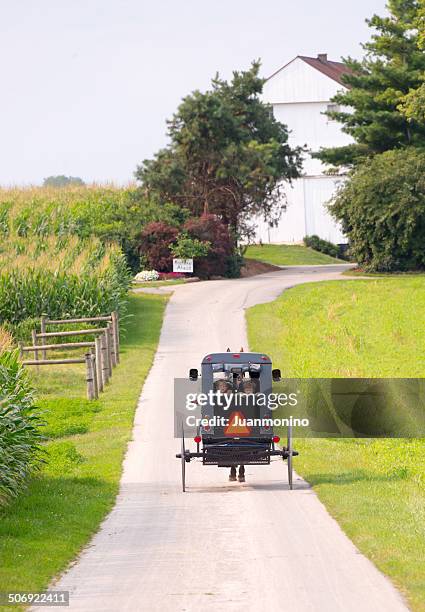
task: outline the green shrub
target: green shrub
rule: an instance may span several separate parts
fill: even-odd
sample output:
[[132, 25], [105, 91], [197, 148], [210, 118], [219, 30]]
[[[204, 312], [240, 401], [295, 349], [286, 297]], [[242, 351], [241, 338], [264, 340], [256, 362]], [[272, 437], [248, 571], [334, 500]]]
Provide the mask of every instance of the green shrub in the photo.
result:
[[174, 258], [181, 258], [185, 259], [189, 258], [204, 257], [208, 255], [211, 245], [209, 241], [201, 241], [195, 238], [190, 238], [184, 231], [178, 236], [176, 244], [171, 245], [170, 250], [172, 253]]
[[343, 230], [350, 240], [350, 251], [357, 263], [370, 271], [402, 271], [425, 268], [425, 152], [414, 148], [386, 152], [366, 161], [353, 173], [338, 193], [329, 208], [332, 214], [342, 225]]
[[329, 255], [333, 257], [338, 257], [340, 253], [339, 252], [340, 250], [338, 246], [330, 242], [323, 239], [316, 235], [310, 235], [312, 236], [307, 236], [303, 239], [305, 246], [312, 248], [312, 249]]
[[32, 389], [26, 372], [18, 360], [17, 351], [5, 351], [0, 354], [0, 506], [5, 504], [9, 499], [16, 496], [24, 485], [28, 475], [39, 467], [43, 459], [43, 455], [40, 444], [42, 440], [41, 426], [42, 422], [38, 412], [34, 405], [34, 398]]

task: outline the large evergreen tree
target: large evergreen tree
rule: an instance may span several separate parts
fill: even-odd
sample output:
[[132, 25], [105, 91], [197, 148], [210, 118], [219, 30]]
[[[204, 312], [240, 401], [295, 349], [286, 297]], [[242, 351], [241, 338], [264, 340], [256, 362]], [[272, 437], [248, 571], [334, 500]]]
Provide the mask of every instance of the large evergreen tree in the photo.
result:
[[[417, 89], [411, 88], [409, 92], [405, 97], [399, 109], [408, 119], [411, 123], [416, 122], [423, 124], [425, 124], [425, 71], [422, 76], [422, 84]], [[425, 0], [419, 0], [420, 7], [416, 22], [415, 24], [418, 30], [418, 48], [425, 51]]]
[[212, 89], [204, 93], [196, 91], [184, 99], [169, 124], [170, 145], [159, 151], [153, 160], [147, 160], [137, 169], [136, 176], [142, 183], [146, 193], [161, 205], [172, 202], [190, 210], [193, 215], [199, 216], [206, 212], [215, 214], [239, 236], [247, 232], [247, 222], [254, 214], [261, 214], [270, 221], [277, 218], [282, 207], [279, 189], [280, 182], [298, 177], [301, 169], [301, 149], [288, 146], [288, 129], [274, 118], [271, 107], [263, 103], [260, 98], [264, 81], [259, 76], [259, 63], [253, 63], [251, 69], [245, 72], [234, 72], [232, 81], [227, 82], [216, 77], [212, 82]]
[[375, 30], [370, 41], [363, 45], [365, 55], [363, 60], [359, 61], [349, 58], [344, 61], [350, 72], [342, 78], [350, 90], [336, 94], [332, 101], [342, 107], [339, 111], [328, 113], [331, 118], [336, 119], [343, 124], [343, 131], [352, 136], [356, 142], [344, 147], [322, 149], [317, 155], [323, 162], [336, 166], [354, 166], [368, 157], [388, 150], [425, 145], [425, 123], [413, 120], [399, 109], [409, 91], [418, 89], [422, 84], [425, 71], [425, 53], [420, 44], [418, 21], [424, 0], [389, 0], [388, 5], [390, 15], [386, 17], [373, 16], [367, 23]]

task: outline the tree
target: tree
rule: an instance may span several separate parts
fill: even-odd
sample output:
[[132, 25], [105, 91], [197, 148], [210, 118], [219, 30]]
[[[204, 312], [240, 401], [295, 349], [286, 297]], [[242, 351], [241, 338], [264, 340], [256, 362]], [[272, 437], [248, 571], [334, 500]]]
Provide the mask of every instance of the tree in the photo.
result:
[[43, 180], [43, 187], [56, 187], [77, 186], [83, 186], [85, 185], [84, 181], [80, 178], [76, 177], [61, 175], [54, 176], [49, 176]]
[[425, 152], [412, 146], [401, 150], [389, 151], [367, 160], [353, 171], [350, 178], [337, 194], [329, 208], [334, 217], [341, 222], [343, 231], [349, 239], [351, 252], [355, 260], [369, 271], [389, 271], [419, 269], [425, 269]]
[[204, 93], [197, 91], [183, 99], [176, 113], [168, 124], [169, 146], [159, 151], [153, 160], [145, 160], [135, 173], [150, 197], [158, 200], [160, 205], [172, 202], [190, 210], [193, 215], [200, 216], [203, 212], [216, 214], [238, 236], [248, 233], [248, 220], [258, 213], [272, 221], [279, 217], [282, 207], [279, 183], [298, 177], [301, 169], [301, 149], [288, 146], [288, 129], [274, 119], [271, 108], [260, 100], [264, 80], [259, 77], [259, 63], [255, 61], [247, 72], [234, 72], [231, 82], [224, 81], [217, 76], [212, 80], [212, 89]]
[[[422, 76], [422, 83], [417, 89], [411, 88], [409, 92], [404, 98], [398, 109], [406, 116], [406, 118], [411, 122], [415, 121], [422, 124], [425, 124], [425, 72]], [[415, 24], [418, 30], [418, 48], [423, 51], [425, 50], [425, 0], [419, 0], [420, 9]]]
[[331, 101], [344, 109], [326, 113], [330, 117], [343, 123], [343, 131], [352, 136], [356, 142], [344, 147], [326, 148], [315, 154], [324, 162], [336, 166], [355, 166], [368, 157], [388, 150], [425, 145], [425, 123], [411, 122], [400, 110], [400, 106], [411, 89], [416, 89], [422, 85], [425, 68], [425, 52], [419, 47], [420, 34], [418, 28], [418, 21], [423, 0], [388, 0], [389, 17], [380, 17], [376, 15], [366, 22], [375, 30], [369, 43], [362, 45], [366, 53], [363, 61], [358, 61], [351, 58], [343, 60], [350, 72], [343, 77], [344, 83], [349, 87], [348, 91], [338, 93]]

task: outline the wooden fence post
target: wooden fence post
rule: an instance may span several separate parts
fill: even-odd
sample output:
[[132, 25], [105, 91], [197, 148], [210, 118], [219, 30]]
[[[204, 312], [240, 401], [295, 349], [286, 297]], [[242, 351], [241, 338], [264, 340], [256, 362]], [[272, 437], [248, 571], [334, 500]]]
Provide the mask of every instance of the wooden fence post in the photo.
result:
[[116, 359], [116, 363], [120, 363], [119, 346], [119, 324], [118, 313], [115, 311], [111, 313], [112, 323], [114, 338], [114, 344]]
[[101, 335], [100, 339], [101, 343], [102, 363], [102, 381], [104, 387], [109, 379], [109, 364], [108, 360], [107, 341], [107, 336], [106, 332]]
[[107, 327], [107, 331], [109, 335], [110, 339], [111, 364], [113, 368], [117, 364], [116, 360], [115, 345], [114, 337], [113, 326], [111, 322], [108, 322]]
[[109, 322], [107, 327], [105, 330], [105, 333], [107, 349], [108, 369], [108, 377], [110, 378], [112, 375], [112, 365], [111, 344], [111, 340], [110, 327], [108, 327], [110, 325]]
[[94, 399], [94, 387], [92, 363], [92, 357], [91, 353], [86, 353], [85, 356], [86, 370], [87, 392], [87, 398], [90, 400]]
[[102, 355], [101, 338], [97, 337], [95, 340], [95, 350], [96, 364], [96, 368], [98, 388], [99, 392], [103, 392], [103, 385], [102, 362]]
[[93, 383], [94, 399], [98, 399], [99, 395], [98, 385], [97, 370], [96, 363], [95, 348], [93, 347], [92, 346], [91, 351], [92, 370], [93, 376]]
[[[36, 347], [38, 343], [37, 335], [36, 330], [33, 329], [31, 332], [32, 338], [33, 346]], [[34, 351], [34, 360], [37, 361], [38, 361], [38, 351], [35, 347]], [[37, 372], [39, 369], [38, 364], [37, 366]]]
[[20, 358], [22, 359], [24, 355], [23, 346], [24, 348], [24, 342], [20, 341], [18, 342], [19, 352]]
[[[42, 315], [41, 318], [41, 323], [40, 325], [41, 329], [41, 333], [43, 333], [43, 335], [46, 331], [46, 316]], [[47, 357], [46, 356], [46, 351], [44, 348], [42, 351], [42, 358], [44, 361]]]

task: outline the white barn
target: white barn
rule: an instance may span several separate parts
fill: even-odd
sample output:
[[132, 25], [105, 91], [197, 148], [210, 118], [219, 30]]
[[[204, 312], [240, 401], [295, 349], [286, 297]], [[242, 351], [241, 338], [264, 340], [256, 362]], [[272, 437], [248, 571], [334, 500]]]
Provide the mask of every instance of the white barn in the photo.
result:
[[[342, 146], [352, 142], [351, 137], [342, 132], [340, 124], [331, 120], [323, 113], [328, 110], [334, 110], [337, 106], [330, 101], [337, 92], [346, 89], [340, 78], [347, 70], [344, 64], [328, 60], [327, 54], [319, 54], [317, 58], [298, 56], [267, 79], [263, 91], [263, 99], [272, 105], [275, 118], [287, 125], [290, 131], [289, 142], [292, 146], [305, 145], [311, 151], [317, 151], [322, 147]], [[316, 234], [322, 238], [339, 244], [347, 242], [341, 231], [324, 206], [331, 198], [341, 178], [326, 176], [323, 164], [318, 160], [306, 154], [303, 169], [303, 176], [285, 189], [287, 207], [277, 227], [272, 227], [262, 220], [258, 220], [256, 241], [266, 243], [300, 243], [304, 236]]]

